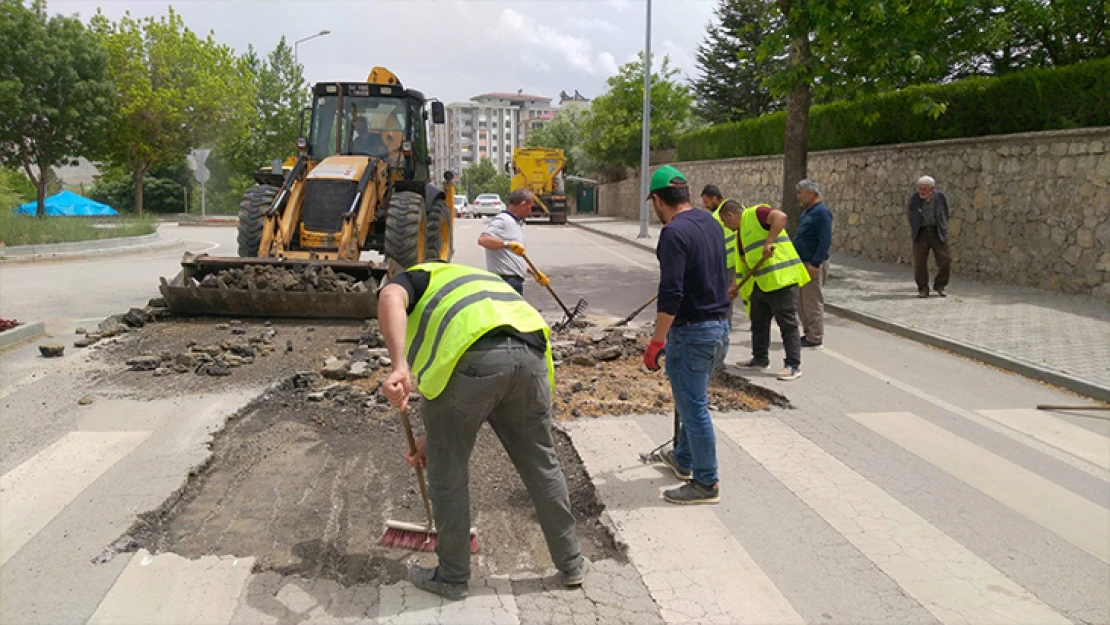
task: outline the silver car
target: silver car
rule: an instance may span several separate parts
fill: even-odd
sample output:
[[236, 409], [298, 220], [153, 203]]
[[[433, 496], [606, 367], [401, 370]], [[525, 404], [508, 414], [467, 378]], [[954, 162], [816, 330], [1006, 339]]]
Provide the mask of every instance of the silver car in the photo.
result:
[[472, 206], [471, 213], [476, 216], [494, 216], [502, 212], [506, 207], [498, 194], [492, 193], [485, 193], [478, 196]]

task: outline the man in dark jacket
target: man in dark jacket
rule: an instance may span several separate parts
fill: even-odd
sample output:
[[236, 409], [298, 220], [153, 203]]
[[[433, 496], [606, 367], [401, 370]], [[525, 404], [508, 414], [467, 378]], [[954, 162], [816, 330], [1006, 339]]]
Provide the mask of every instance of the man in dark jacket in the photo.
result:
[[822, 349], [824, 335], [823, 316], [824, 304], [823, 287], [827, 277], [831, 243], [833, 215], [821, 198], [819, 185], [814, 180], [804, 179], [796, 184], [797, 198], [803, 210], [792, 242], [811, 279], [799, 292], [798, 310], [803, 332], [801, 339], [802, 347]]
[[947, 243], [948, 237], [949, 208], [945, 194], [935, 189], [935, 180], [928, 176], [922, 176], [917, 183], [917, 193], [910, 197], [907, 208], [907, 213], [913, 242], [915, 279], [918, 291], [918, 297], [925, 298], [929, 296], [928, 252], [932, 249], [938, 269], [933, 285], [933, 290], [942, 297], [946, 297], [945, 290], [948, 284], [950, 275], [951, 254]]

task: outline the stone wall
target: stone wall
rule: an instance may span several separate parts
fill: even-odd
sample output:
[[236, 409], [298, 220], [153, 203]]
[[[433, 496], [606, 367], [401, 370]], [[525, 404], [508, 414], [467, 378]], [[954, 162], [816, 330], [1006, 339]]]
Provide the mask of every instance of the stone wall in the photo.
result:
[[[931, 175], [948, 198], [951, 213], [950, 238], [955, 273], [1073, 293], [1092, 293], [1110, 300], [1110, 127], [928, 142], [810, 153], [808, 174], [822, 185], [823, 197], [835, 215], [833, 250], [878, 260], [908, 263], [913, 259], [905, 206], [919, 176]], [[782, 158], [778, 156], [678, 163], [696, 194], [704, 184], [717, 184], [724, 194], [747, 205], [762, 202], [777, 205], [781, 194]], [[599, 204], [602, 215], [637, 218], [640, 205], [640, 179], [634, 170], [626, 180], [600, 185]]]

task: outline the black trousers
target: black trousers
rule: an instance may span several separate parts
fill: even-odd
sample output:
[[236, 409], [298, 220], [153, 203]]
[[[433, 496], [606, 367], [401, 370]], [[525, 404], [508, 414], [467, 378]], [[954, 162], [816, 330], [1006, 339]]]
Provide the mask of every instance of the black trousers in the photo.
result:
[[502, 279], [521, 295], [523, 296], [524, 279], [517, 276], [499, 275]]
[[800, 367], [801, 345], [797, 311], [798, 287], [794, 285], [766, 293], [756, 284], [751, 295], [752, 356], [758, 362], [769, 362], [770, 333], [772, 318], [778, 324], [785, 351], [785, 366], [790, 367]]
[[929, 288], [928, 261], [928, 253], [932, 250], [938, 269], [934, 281], [934, 290], [942, 290], [946, 288], [950, 279], [951, 253], [948, 244], [941, 240], [937, 228], [933, 227], [922, 227], [913, 243], [915, 280], [919, 292], [928, 292]]

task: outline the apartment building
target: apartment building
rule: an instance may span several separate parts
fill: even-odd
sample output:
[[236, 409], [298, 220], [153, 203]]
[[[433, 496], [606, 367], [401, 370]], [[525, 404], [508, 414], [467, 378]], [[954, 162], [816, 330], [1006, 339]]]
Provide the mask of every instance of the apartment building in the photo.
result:
[[526, 94], [519, 92], [515, 93], [492, 92], [475, 96], [468, 101], [449, 104], [446, 108], [446, 123], [435, 126], [432, 134], [433, 174], [436, 180], [442, 180], [443, 172], [449, 170], [457, 175], [483, 158], [489, 158], [501, 172], [510, 161], [513, 150], [525, 142], [529, 130], [540, 126], [557, 112], [551, 105], [551, 98]]

